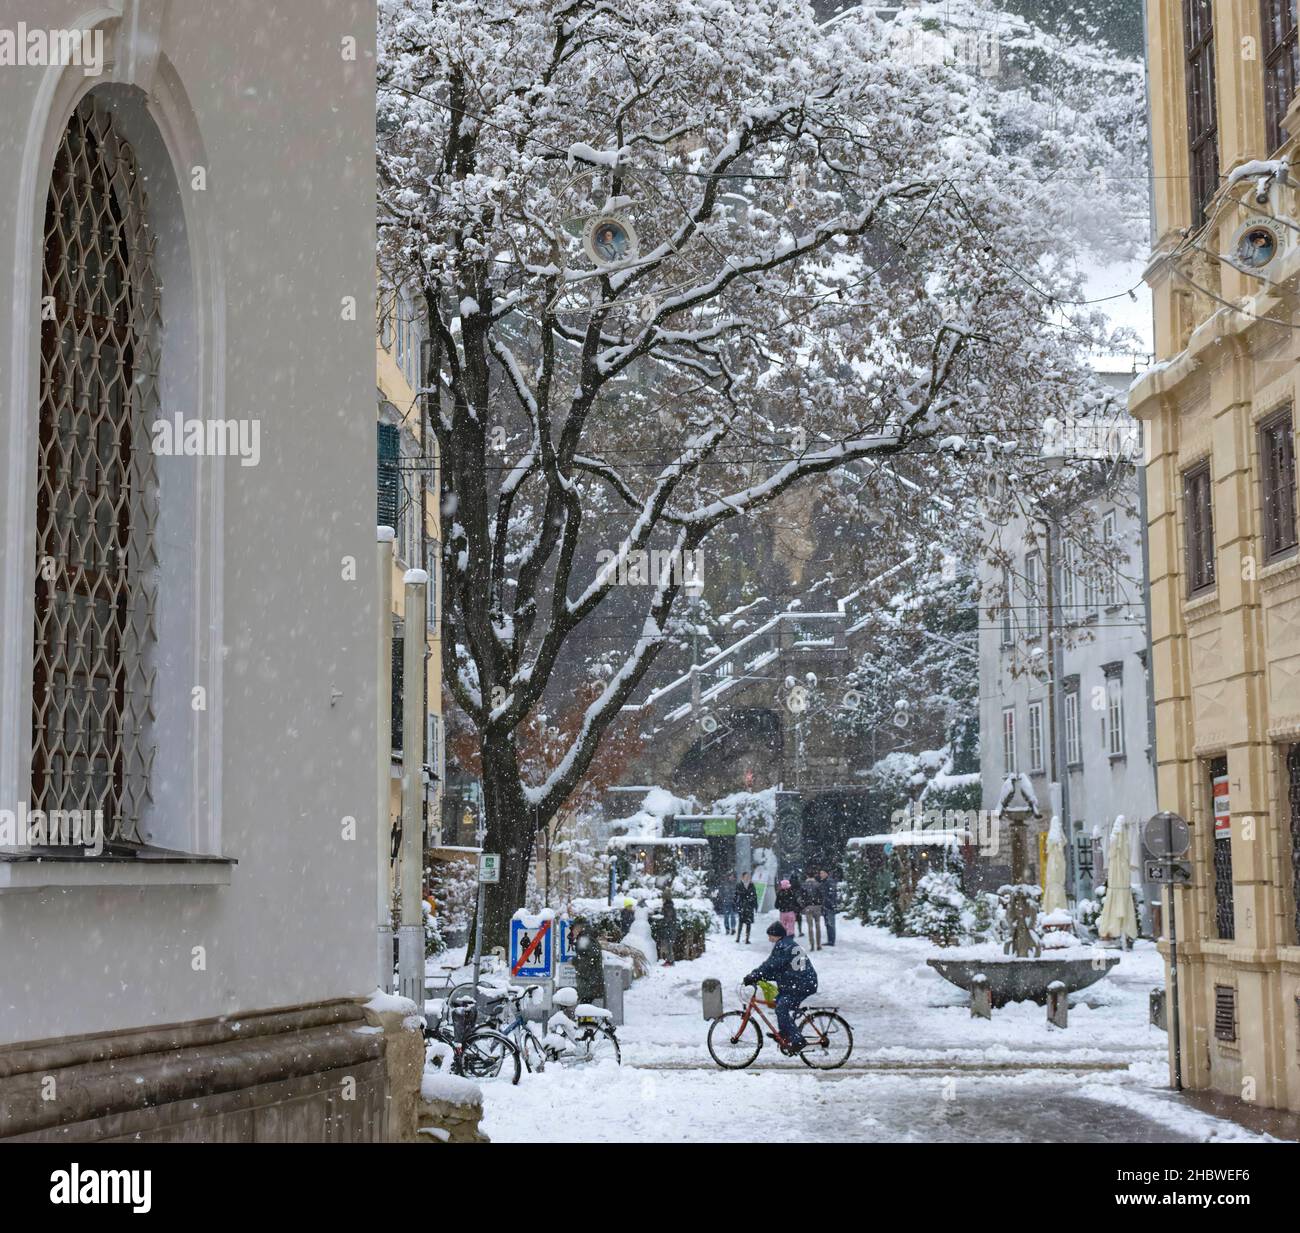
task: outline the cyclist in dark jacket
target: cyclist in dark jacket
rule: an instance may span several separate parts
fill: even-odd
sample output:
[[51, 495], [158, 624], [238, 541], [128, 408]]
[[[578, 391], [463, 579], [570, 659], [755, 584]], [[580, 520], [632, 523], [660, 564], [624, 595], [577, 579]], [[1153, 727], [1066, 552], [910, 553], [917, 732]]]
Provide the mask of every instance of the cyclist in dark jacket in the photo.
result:
[[767, 928], [767, 936], [775, 943], [768, 959], [743, 979], [746, 985], [752, 985], [761, 980], [769, 980], [776, 983], [778, 991], [776, 1006], [778, 1028], [792, 1052], [801, 1051], [805, 1042], [796, 1025], [795, 1013], [804, 999], [817, 991], [818, 983], [816, 972], [802, 949], [779, 922], [774, 922]]
[[740, 942], [740, 935], [743, 929], [746, 943], [750, 942], [750, 931], [758, 908], [757, 891], [750, 879], [750, 875], [747, 871], [741, 875], [741, 879], [736, 885], [734, 902], [737, 919], [736, 941]]

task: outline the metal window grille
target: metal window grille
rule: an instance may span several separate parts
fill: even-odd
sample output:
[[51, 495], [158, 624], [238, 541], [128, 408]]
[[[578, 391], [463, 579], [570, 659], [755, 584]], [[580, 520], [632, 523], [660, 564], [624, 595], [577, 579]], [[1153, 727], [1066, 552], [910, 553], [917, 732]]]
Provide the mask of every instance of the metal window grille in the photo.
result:
[[1230, 1042], [1237, 1040], [1235, 989], [1231, 986], [1215, 985], [1215, 1008], [1214, 1027], [1216, 1039]]
[[1272, 557], [1295, 549], [1297, 541], [1295, 458], [1291, 411], [1288, 407], [1284, 412], [1267, 420], [1260, 426], [1259, 435], [1263, 496], [1264, 548], [1266, 557]]
[[105, 838], [114, 843], [142, 843], [141, 816], [148, 800], [155, 747], [148, 740], [156, 672], [149, 653], [157, 637], [157, 482], [149, 431], [158, 403], [159, 292], [152, 275], [154, 239], [148, 224], [144, 180], [132, 150], [92, 91], [79, 105], [66, 128], [54, 161], [45, 214], [40, 398], [37, 459], [32, 736], [32, 807], [44, 810], [102, 810]]
[[1287, 794], [1289, 806], [1293, 900], [1295, 911], [1296, 942], [1300, 945], [1300, 744], [1293, 744], [1289, 750], [1286, 762], [1287, 772]]
[[1297, 38], [1297, 21], [1296, 0], [1261, 0], [1263, 46], [1265, 107], [1270, 150], [1276, 150], [1288, 138], [1281, 124], [1296, 92], [1297, 82], [1300, 78], [1300, 43]]
[[[1227, 836], [1220, 838], [1216, 835], [1211, 839], [1213, 854], [1215, 913], [1217, 935], [1220, 940], [1231, 940], [1235, 938], [1235, 920], [1233, 896], [1233, 872], [1231, 839]], [[1227, 762], [1225, 758], [1218, 758], [1210, 762], [1209, 769], [1211, 812], [1211, 828], [1213, 828], [1212, 791], [1213, 779], [1227, 774]]]
[[1206, 207], [1218, 188], [1219, 170], [1213, 15], [1211, 0], [1184, 0], [1186, 82], [1192, 226], [1200, 226], [1206, 219]]

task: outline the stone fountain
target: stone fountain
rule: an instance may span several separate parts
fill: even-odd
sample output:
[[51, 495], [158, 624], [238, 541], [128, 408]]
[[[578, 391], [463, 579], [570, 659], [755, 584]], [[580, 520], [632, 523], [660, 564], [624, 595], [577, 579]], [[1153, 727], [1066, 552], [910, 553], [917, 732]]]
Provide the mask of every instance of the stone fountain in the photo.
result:
[[[930, 958], [926, 962], [948, 981], [969, 992], [985, 995], [993, 1008], [1015, 1001], [1031, 1000], [1043, 1006], [1047, 1002], [1050, 987], [1059, 982], [1066, 994], [1088, 987], [1105, 976], [1119, 960], [1119, 955], [1092, 949], [1085, 955], [1068, 957], [1058, 950], [1044, 957], [1042, 942], [1036, 929], [1040, 888], [1029, 881], [1029, 846], [1028, 819], [1043, 817], [1024, 775], [1006, 781], [998, 813], [1010, 823], [1012, 883], [999, 889], [1006, 898], [1010, 934], [1001, 956]], [[1013, 801], [1018, 793], [1022, 802]]]

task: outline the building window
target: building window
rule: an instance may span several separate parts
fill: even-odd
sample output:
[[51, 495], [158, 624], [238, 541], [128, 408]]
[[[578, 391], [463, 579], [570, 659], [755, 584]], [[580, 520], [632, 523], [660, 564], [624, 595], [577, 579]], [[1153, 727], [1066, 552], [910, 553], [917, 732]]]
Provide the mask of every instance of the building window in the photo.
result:
[[50, 309], [41, 325], [41, 378], [37, 453], [31, 788], [32, 810], [101, 810], [106, 841], [129, 844], [142, 843], [141, 813], [150, 792], [152, 698], [158, 563], [155, 542], [158, 490], [149, 428], [158, 406], [160, 300], [150, 261], [154, 242], [146, 216], [145, 185], [133, 151], [93, 93], [84, 98], [70, 119], [56, 153], [45, 212], [42, 296]]
[[1074, 766], [1081, 762], [1079, 713], [1079, 691], [1075, 688], [1064, 693], [1065, 754], [1067, 765]]
[[1259, 439], [1261, 461], [1262, 503], [1265, 558], [1270, 558], [1294, 550], [1297, 542], [1295, 454], [1290, 407], [1264, 421], [1260, 426]]
[[380, 422], [377, 426], [377, 525], [390, 527], [395, 533], [398, 529], [398, 517], [401, 487], [400, 470], [400, 430], [394, 425]]
[[1041, 636], [1043, 627], [1042, 598], [1043, 586], [1043, 574], [1041, 557], [1036, 551], [1027, 555], [1025, 561], [1025, 576], [1027, 604], [1026, 615], [1026, 633], [1029, 638], [1037, 638]]
[[1192, 226], [1199, 227], [1205, 220], [1208, 203], [1217, 191], [1219, 174], [1213, 16], [1211, 0], [1184, 0], [1186, 79]]
[[1028, 715], [1029, 771], [1039, 773], [1044, 772], [1044, 704], [1040, 701], [1029, 705]]
[[1235, 919], [1233, 897], [1233, 875], [1231, 841], [1231, 820], [1227, 757], [1211, 759], [1208, 765], [1208, 771], [1211, 807], [1210, 811], [1213, 827], [1212, 852], [1216, 930], [1218, 939], [1231, 940], [1235, 938]]
[[1067, 540], [1061, 544], [1061, 608], [1064, 619], [1068, 621], [1076, 618], [1075, 608], [1077, 603], [1077, 546], [1073, 541]]
[[1184, 473], [1184, 511], [1189, 595], [1194, 595], [1210, 589], [1215, 585], [1215, 561], [1213, 511], [1210, 463], [1206, 461]]
[[1289, 749], [1286, 760], [1286, 776], [1291, 848], [1292, 883], [1295, 933], [1295, 943], [1300, 946], [1300, 744], [1292, 744]]
[[1108, 676], [1106, 682], [1106, 705], [1104, 723], [1104, 743], [1108, 756], [1113, 758], [1125, 756], [1124, 727], [1123, 688], [1122, 678], [1118, 676]]
[[1014, 708], [1007, 708], [1002, 711], [1002, 731], [1004, 772], [1008, 775], [1014, 774], [1017, 770], [1016, 729], [1015, 714]]
[[391, 748], [394, 753], [399, 753], [403, 748], [404, 668], [404, 634], [400, 622], [396, 622], [391, 644]]
[[436, 714], [428, 714], [427, 719], [427, 763], [433, 776], [440, 782], [443, 776], [443, 764], [441, 726], [441, 717]]
[[1106, 556], [1103, 567], [1102, 584], [1102, 604], [1107, 607], [1115, 607], [1119, 601], [1119, 590], [1118, 586], [1119, 568], [1115, 558], [1115, 535], [1116, 519], [1112, 510], [1103, 516], [1101, 524], [1101, 536]]
[[427, 628], [431, 633], [437, 630], [439, 607], [439, 593], [441, 554], [441, 545], [439, 541], [430, 539], [426, 548], [426, 571], [428, 575], [427, 599], [428, 603], [427, 614]]
[[1013, 645], [1014, 639], [1012, 604], [1012, 582], [1010, 570], [1005, 567], [1002, 572], [1002, 594], [1003, 598], [1001, 610], [1001, 645], [1005, 647]]
[[1275, 151], [1288, 138], [1281, 125], [1296, 92], [1297, 81], [1300, 77], [1300, 57], [1297, 40], [1297, 0], [1261, 0], [1263, 45], [1265, 110], [1269, 148]]

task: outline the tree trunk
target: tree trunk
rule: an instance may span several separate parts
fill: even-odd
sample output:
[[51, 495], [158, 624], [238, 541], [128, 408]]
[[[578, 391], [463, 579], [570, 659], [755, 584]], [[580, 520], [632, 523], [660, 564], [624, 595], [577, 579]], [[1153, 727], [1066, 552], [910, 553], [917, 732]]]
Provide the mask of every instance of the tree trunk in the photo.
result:
[[484, 810], [487, 830], [483, 850], [501, 855], [501, 877], [499, 882], [485, 887], [484, 950], [508, 945], [509, 922], [515, 911], [524, 905], [528, 872], [535, 836], [535, 818], [523, 792], [516, 755], [511, 737], [483, 738], [482, 748]]

